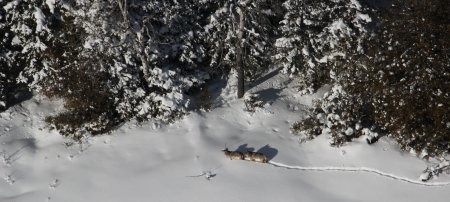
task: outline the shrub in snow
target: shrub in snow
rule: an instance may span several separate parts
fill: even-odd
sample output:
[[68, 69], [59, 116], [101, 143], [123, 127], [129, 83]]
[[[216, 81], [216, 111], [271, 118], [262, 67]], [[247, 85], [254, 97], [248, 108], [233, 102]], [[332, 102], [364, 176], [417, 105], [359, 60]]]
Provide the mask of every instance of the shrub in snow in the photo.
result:
[[330, 145], [339, 146], [351, 140], [364, 134], [368, 134], [372, 132], [368, 128], [370, 124], [365, 116], [367, 114], [365, 106], [361, 105], [360, 99], [351, 95], [344, 91], [341, 85], [336, 85], [327, 93], [326, 93], [322, 99], [316, 100], [315, 104], [311, 110], [309, 115], [305, 120], [295, 123], [292, 128], [293, 132], [302, 135], [306, 139], [311, 139], [318, 135], [325, 133], [329, 134], [331, 136]]
[[7, 108], [7, 99], [8, 89], [9, 89], [7, 85], [12, 82], [6, 78], [6, 75], [2, 73], [0, 73], [0, 112]]
[[303, 142], [307, 140], [311, 140], [317, 136], [322, 134], [322, 130], [323, 128], [321, 124], [317, 118], [313, 117], [313, 115], [308, 116], [308, 117], [301, 121], [296, 122], [292, 125], [291, 129], [295, 134], [300, 136], [300, 142]]
[[438, 177], [440, 174], [445, 173], [449, 174], [450, 172], [450, 162], [444, 159], [438, 164], [432, 166], [428, 166], [419, 177], [421, 181], [427, 181], [433, 178], [434, 177]]
[[189, 89], [186, 94], [189, 96], [190, 100], [190, 108], [196, 110], [200, 110], [209, 111], [212, 109], [213, 105], [213, 99], [209, 91], [209, 86], [207, 82], [201, 85], [197, 86], [195, 86]]
[[115, 126], [119, 124], [122, 120], [115, 109], [115, 105], [113, 97], [114, 95], [108, 85], [110, 77], [108, 73], [97, 69], [94, 65], [96, 62], [86, 57], [85, 61], [78, 61], [77, 65], [70, 65], [66, 66], [65, 71], [61, 71], [56, 74], [58, 80], [49, 79], [42, 83], [43, 92], [50, 97], [62, 97], [65, 101], [65, 111], [47, 118], [47, 122], [60, 131], [61, 135], [69, 136], [78, 140], [84, 136], [85, 132], [89, 132], [93, 135], [110, 131]]
[[245, 98], [244, 99], [245, 106], [247, 111], [252, 113], [256, 111], [257, 108], [263, 108], [263, 102], [259, 100], [258, 101], [258, 96], [254, 94], [246, 94]]
[[335, 59], [346, 59], [350, 55], [356, 53], [362, 53], [364, 49], [363, 44], [368, 35], [368, 24], [372, 21], [368, 14], [369, 11], [356, 0], [329, 0], [325, 1], [305, 0], [288, 0], [282, 4], [286, 10], [284, 18], [281, 22], [281, 37], [276, 40], [277, 53], [273, 57], [277, 63], [283, 67], [285, 72], [293, 75], [301, 77], [304, 88], [313, 91], [334, 77], [335, 72], [345, 64]]

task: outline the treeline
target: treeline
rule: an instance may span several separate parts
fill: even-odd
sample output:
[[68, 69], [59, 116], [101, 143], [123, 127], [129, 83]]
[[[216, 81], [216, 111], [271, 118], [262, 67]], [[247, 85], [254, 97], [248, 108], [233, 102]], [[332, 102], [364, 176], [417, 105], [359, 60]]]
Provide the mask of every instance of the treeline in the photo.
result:
[[239, 97], [243, 94], [243, 83], [252, 81], [272, 67], [283, 67], [283, 72], [302, 81], [301, 93], [313, 92], [325, 84], [330, 84], [333, 88], [322, 100], [318, 101], [309, 118], [294, 125], [293, 129], [309, 138], [324, 133], [331, 133], [334, 145], [339, 145], [365, 133], [372, 142], [381, 135], [390, 135], [397, 139], [404, 148], [435, 155], [447, 152], [450, 147], [450, 121], [449, 12], [449, 0], [405, 1], [394, 0], [391, 6], [380, 8], [355, 0], [328, 0], [324, 1], [304, 0], [204, 0], [200, 1], [180, 0], [107, 0], [103, 1], [91, 0], [7, 0], [0, 3], [0, 111], [16, 103], [21, 92], [33, 92], [64, 99], [66, 111], [47, 118], [48, 123], [65, 135], [78, 140], [85, 135], [106, 133], [130, 119], [169, 122], [174, 121], [188, 112], [195, 100], [193, 93], [202, 91], [203, 84], [213, 78], [228, 75], [231, 69], [237, 69], [241, 88]]
[[323, 99], [317, 102], [309, 117], [305, 120], [294, 124], [293, 129], [308, 139], [323, 133], [329, 133], [332, 137], [331, 144], [340, 145], [364, 134], [369, 144], [375, 143], [380, 136], [387, 135], [396, 139], [403, 149], [413, 151], [423, 157], [433, 157], [446, 154], [450, 151], [450, 40], [450, 0], [417, 1], [413, 0], [402, 1], [394, 0], [391, 7], [378, 10], [374, 13], [376, 23], [370, 37], [364, 44], [364, 54], [354, 54], [340, 62], [343, 63], [333, 72], [332, 89]]

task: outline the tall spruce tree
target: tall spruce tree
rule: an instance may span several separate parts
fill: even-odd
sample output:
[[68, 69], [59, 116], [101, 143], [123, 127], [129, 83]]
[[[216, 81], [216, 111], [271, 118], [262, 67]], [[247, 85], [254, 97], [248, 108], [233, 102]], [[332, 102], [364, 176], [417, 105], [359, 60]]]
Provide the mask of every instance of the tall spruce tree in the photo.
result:
[[0, 34], [2, 38], [0, 50], [0, 109], [7, 106], [7, 90], [18, 80], [37, 92], [41, 92], [51, 97], [62, 97], [65, 101], [66, 112], [47, 118], [49, 122], [64, 134], [79, 138], [83, 136], [84, 130], [94, 134], [107, 132], [122, 122], [131, 119], [145, 120], [152, 119], [165, 122], [173, 120], [185, 113], [189, 102], [185, 92], [194, 86], [200, 85], [209, 77], [204, 68], [205, 61], [204, 34], [203, 30], [208, 12], [206, 8], [211, 5], [206, 2], [176, 1], [135, 1], [119, 0], [95, 1], [86, 0], [74, 1], [15, 1], [1, 2]]
[[448, 17], [450, 9], [443, 5], [448, 5], [449, 0], [441, 1], [437, 0], [423, 1], [410, 0], [406, 1], [394, 0], [392, 6], [378, 13], [377, 30], [367, 42], [367, 51], [363, 54], [352, 54], [335, 77], [332, 89], [317, 104], [307, 119], [294, 125], [293, 129], [310, 138], [323, 132], [331, 134], [331, 143], [338, 146], [359, 136], [365, 135], [369, 144], [373, 143], [382, 135], [388, 135], [394, 138], [404, 150], [413, 151], [423, 157], [434, 157], [448, 154], [450, 147], [450, 139], [448, 135], [450, 131], [449, 105], [450, 101], [450, 52], [449, 27], [450, 21]]
[[436, 0], [422, 1], [410, 0], [404, 1], [394, 0], [392, 7], [381, 14], [380, 29], [374, 39], [370, 41], [368, 55], [371, 59], [368, 70], [360, 68], [355, 70], [369, 76], [352, 80], [357, 84], [349, 87], [349, 92], [359, 97], [368, 97], [373, 108], [373, 119], [376, 125], [390, 133], [400, 144], [404, 149], [413, 150], [425, 156], [435, 156], [448, 153], [450, 149], [450, 41], [450, 11], [450, 0]]
[[341, 63], [336, 63], [337, 59], [346, 59], [351, 54], [364, 52], [363, 43], [368, 34], [368, 25], [372, 20], [367, 14], [367, 10], [356, 0], [328, 0], [324, 1], [304, 0], [287, 0], [283, 5], [286, 11], [284, 18], [281, 22], [281, 37], [276, 40], [277, 53], [274, 57], [276, 63], [280, 65], [284, 68], [284, 72], [294, 75], [300, 76], [304, 82], [304, 88], [308, 88], [312, 91], [318, 88], [332, 77], [334, 73]]
[[[27, 84], [43, 78], [50, 69], [46, 62], [41, 59], [47, 49], [50, 42], [54, 38], [53, 31], [58, 23], [59, 19], [59, 11], [52, 2], [40, 0], [31, 0], [27, 1], [0, 1], [0, 95], [0, 110], [4, 109], [13, 103], [15, 99], [15, 94], [19, 88], [26, 88]], [[24, 74], [21, 72], [30, 72], [30, 74]]]
[[208, 53], [210, 57], [210, 67], [223, 71], [227, 71], [235, 68], [238, 72], [238, 98], [242, 97], [244, 93], [244, 79], [255, 79], [270, 66], [270, 57], [272, 50], [273, 39], [277, 34], [277, 16], [273, 9], [279, 3], [276, 1], [264, 0], [260, 1], [248, 0], [222, 0], [217, 2], [216, 11], [209, 16], [209, 22], [205, 27], [208, 46]]

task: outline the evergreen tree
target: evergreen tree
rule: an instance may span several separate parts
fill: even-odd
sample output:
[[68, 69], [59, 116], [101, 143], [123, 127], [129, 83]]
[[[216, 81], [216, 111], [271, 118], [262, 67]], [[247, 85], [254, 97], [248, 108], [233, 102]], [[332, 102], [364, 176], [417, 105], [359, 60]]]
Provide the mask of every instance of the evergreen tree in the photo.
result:
[[238, 97], [242, 97], [244, 92], [243, 87], [244, 79], [254, 79], [268, 68], [270, 63], [270, 56], [272, 52], [273, 37], [277, 35], [277, 30], [276, 26], [278, 22], [277, 13], [272, 10], [278, 5], [277, 1], [264, 0], [260, 1], [255, 1], [249, 0], [245, 1], [241, 0], [221, 0], [216, 2], [215, 12], [209, 16], [209, 22], [205, 27], [208, 46], [208, 54], [210, 58], [210, 62], [209, 66], [218, 70], [227, 71], [236, 67], [238, 71], [239, 81]]
[[0, 110], [7, 106], [9, 92], [18, 82], [26, 85], [36, 92], [41, 92], [50, 97], [64, 98], [67, 111], [48, 118], [49, 122], [64, 134], [80, 139], [86, 131], [94, 134], [107, 132], [122, 122], [131, 119], [145, 120], [152, 119], [165, 122], [172, 121], [186, 112], [189, 100], [185, 94], [190, 88], [201, 85], [209, 77], [203, 67], [206, 65], [203, 28], [206, 22], [208, 2], [174, 1], [135, 1], [119, 0], [95, 1], [86, 0], [74, 1], [46, 1], [33, 0], [1, 2], [0, 34], [2, 38], [0, 50]]
[[80, 31], [81, 41], [77, 42], [78, 47], [70, 50], [80, 50], [74, 54], [75, 61], [70, 64], [70, 68], [59, 65], [56, 76], [47, 80], [44, 86], [59, 86], [51, 89], [50, 94], [66, 98], [66, 107], [70, 110], [48, 119], [55, 127], [69, 135], [74, 134], [80, 138], [84, 129], [94, 134], [107, 132], [120, 123], [129, 119], [136, 118], [141, 121], [151, 119], [165, 122], [172, 121], [185, 113], [188, 100], [184, 93], [190, 88], [202, 83], [209, 77], [202, 69], [204, 50], [200, 40], [202, 27], [196, 19], [200, 17], [201, 11], [197, 6], [185, 1], [125, 1], [111, 0], [109, 1], [77, 1], [70, 5], [67, 14], [68, 18], [72, 18], [73, 27]]
[[[20, 1], [0, 1], [0, 95], [0, 110], [4, 109], [14, 102], [14, 97], [19, 88], [26, 88], [26, 84], [41, 79], [46, 76], [46, 71], [50, 70], [44, 61], [40, 58], [48, 48], [48, 44], [54, 37], [52, 29], [58, 21], [58, 11], [51, 1], [36, 0]], [[31, 74], [20, 74], [24, 71], [29, 72], [34, 72]], [[25, 84], [25, 86], [18, 83], [17, 81]]]
[[450, 146], [450, 116], [450, 82], [450, 48], [448, 37], [450, 34], [448, 13], [450, 9], [443, 5], [448, 5], [449, 0], [441, 1], [436, 0], [428, 1], [394, 1], [390, 8], [379, 12], [379, 22], [376, 31], [367, 44], [367, 51], [362, 55], [355, 54], [345, 61], [344, 65], [336, 75], [332, 90], [321, 99], [313, 110], [310, 117], [305, 120], [294, 125], [293, 129], [297, 131], [314, 132], [306, 138], [311, 138], [324, 132], [332, 135], [331, 144], [340, 145], [362, 135], [366, 135], [368, 143], [373, 143], [381, 135], [389, 135], [397, 140], [401, 147], [406, 150], [412, 150], [424, 157], [444, 155], [448, 153]]
[[359, 68], [355, 70], [368, 76], [352, 80], [356, 85], [349, 86], [348, 91], [356, 96], [369, 98], [373, 109], [373, 119], [375, 124], [393, 136], [403, 148], [408, 150], [412, 149], [424, 156], [435, 156], [448, 152], [450, 148], [450, 43], [449, 37], [450, 35], [449, 0], [414, 1], [416, 0], [400, 1], [393, 1], [392, 7], [381, 14], [381, 22], [377, 37], [368, 44], [369, 48], [368, 56], [371, 60], [366, 69]]
[[277, 53], [274, 57], [275, 61], [284, 68], [284, 72], [294, 75], [300, 76], [305, 82], [304, 87], [313, 91], [329, 80], [341, 66], [337, 59], [344, 60], [352, 54], [364, 52], [363, 43], [368, 34], [367, 25], [372, 21], [367, 13], [368, 11], [356, 0], [329, 0], [325, 1], [303, 0], [287, 0], [283, 5], [286, 11], [284, 18], [281, 22], [281, 37], [276, 40]]

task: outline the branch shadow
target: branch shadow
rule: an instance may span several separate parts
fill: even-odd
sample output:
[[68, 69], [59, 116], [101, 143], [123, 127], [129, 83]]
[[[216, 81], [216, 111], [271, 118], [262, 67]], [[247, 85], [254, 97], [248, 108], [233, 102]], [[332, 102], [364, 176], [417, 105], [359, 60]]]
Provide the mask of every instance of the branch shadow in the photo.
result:
[[278, 99], [282, 97], [280, 94], [282, 90], [283, 89], [279, 89], [269, 88], [271, 89], [266, 89], [253, 93], [256, 94], [258, 96], [258, 100], [263, 102], [264, 103], [271, 103]]
[[37, 149], [36, 140], [34, 139], [26, 138], [22, 138], [24, 139], [20, 139], [9, 142], [6, 143], [9, 144], [18, 144], [22, 145], [20, 147], [10, 154], [7, 154], [4, 150], [3, 155], [3, 162], [4, 160], [7, 164], [11, 164], [21, 158], [23, 151], [24, 153], [27, 149], [28, 150], [32, 153], [35, 153]]
[[388, 9], [391, 4], [392, 6], [392, 0], [364, 0], [361, 2], [363, 2], [368, 5], [375, 8], [382, 9]]
[[260, 153], [264, 154], [267, 158], [269, 162], [271, 160], [278, 154], [278, 150], [277, 149], [272, 147], [268, 144], [260, 148], [257, 152]]
[[235, 150], [243, 153], [245, 153], [249, 151], [253, 152], [253, 151], [256, 149], [252, 147], [248, 147], [248, 144], [243, 144], [241, 145]]
[[[6, 89], [7, 92], [6, 93], [5, 92], [6, 100], [6, 106], [1, 106], [0, 104], [0, 112], [6, 111], [7, 110], [12, 107], [16, 105], [18, 105], [25, 101], [30, 100], [33, 96], [32, 92], [27, 89]], [[10, 92], [7, 91], [12, 91]]]
[[[267, 103], [271, 103], [280, 98], [280, 94], [283, 88], [272, 87], [254, 92], [252, 93], [258, 96], [258, 100], [263, 102], [263, 104]], [[277, 67], [279, 68], [274, 69], [269, 73], [259, 78], [252, 82], [248, 85], [248, 92], [251, 92], [254, 87], [258, 86], [267, 81], [278, 74], [282, 69], [282, 67]]]
[[261, 84], [262, 83], [268, 80], [276, 75], [281, 71], [282, 67], [279, 67], [277, 68], [271, 72], [255, 80], [248, 86], [249, 88], [250, 89]]
[[[278, 153], [278, 151], [277, 149], [272, 147], [268, 144], [255, 151], [258, 153], [261, 153], [265, 155], [266, 156], [268, 161], [272, 160]], [[247, 143], [241, 145], [234, 151], [238, 151], [244, 153], [251, 151], [249, 152], [254, 152], [255, 150], [255, 148], [251, 147], [249, 147]]]

